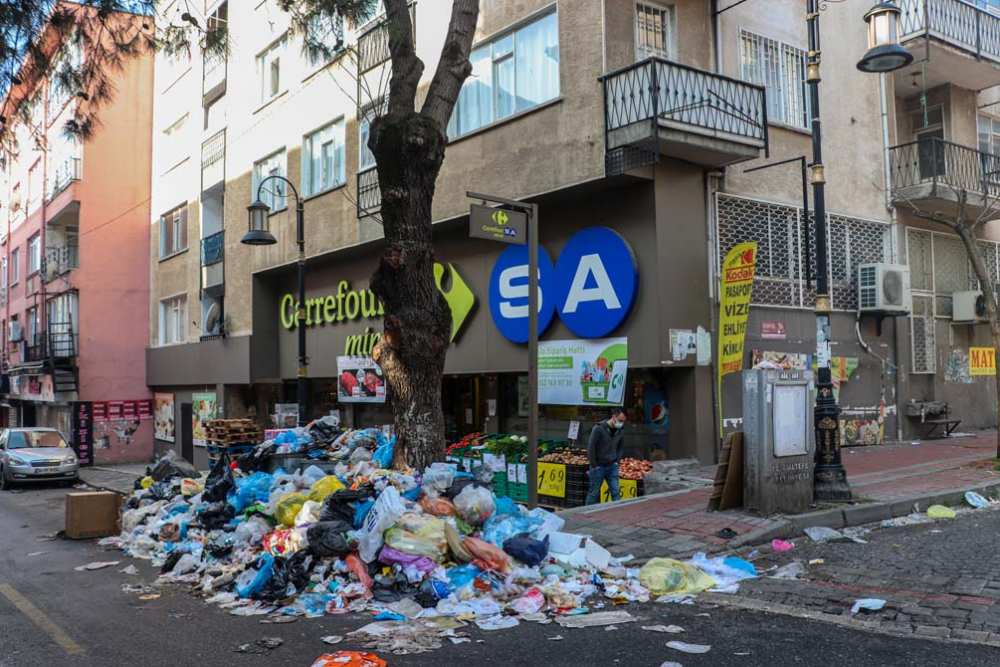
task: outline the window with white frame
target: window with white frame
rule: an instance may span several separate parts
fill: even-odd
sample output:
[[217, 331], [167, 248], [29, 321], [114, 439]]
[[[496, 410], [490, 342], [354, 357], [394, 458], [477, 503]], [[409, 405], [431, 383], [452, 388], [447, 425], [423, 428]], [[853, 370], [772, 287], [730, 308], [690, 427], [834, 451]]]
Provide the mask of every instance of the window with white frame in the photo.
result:
[[10, 262], [10, 285], [17, 285], [20, 278], [20, 266], [19, 249], [16, 248], [11, 251]]
[[[253, 170], [252, 197], [256, 199], [260, 184], [270, 176], [276, 176], [287, 177], [286, 151], [283, 149], [255, 163]], [[270, 208], [272, 212], [283, 209], [287, 206], [287, 200], [285, 183], [279, 179], [272, 179], [266, 183], [260, 191], [260, 200]]]
[[160, 259], [170, 257], [187, 249], [187, 229], [188, 225], [187, 214], [187, 202], [160, 216], [160, 234], [159, 255]]
[[978, 115], [978, 142], [979, 150], [985, 153], [995, 156], [1000, 156], [1000, 118], [990, 116], [983, 114]]
[[470, 57], [473, 71], [464, 84], [454, 111], [448, 125], [448, 136], [457, 137], [554, 99], [560, 95], [558, 17], [555, 11], [496, 37], [472, 50]]
[[740, 39], [741, 79], [766, 87], [768, 120], [804, 129], [810, 128], [809, 105], [805, 82], [806, 74], [807, 56], [805, 51], [785, 43], [741, 29]]
[[315, 68], [330, 62], [344, 47], [344, 21], [342, 17], [336, 16], [322, 16], [316, 13], [311, 19], [306, 29], [305, 44], [306, 57], [311, 67]]
[[0, 258], [0, 280], [2, 280], [0, 286], [5, 290], [7, 289], [9, 276], [8, 275], [8, 261], [6, 257], [2, 257], [4, 258]]
[[345, 153], [345, 121], [340, 119], [305, 137], [303, 144], [303, 183], [305, 196], [310, 196], [346, 182]]
[[26, 324], [27, 326], [26, 339], [29, 346], [36, 346], [39, 344], [38, 335], [38, 307], [31, 307], [26, 312]]
[[41, 269], [41, 241], [40, 234], [34, 234], [28, 241], [28, 275], [32, 275]]
[[265, 51], [257, 56], [257, 71], [260, 88], [260, 102], [264, 103], [284, 92], [282, 77], [283, 58], [287, 49], [287, 36], [280, 39]]
[[636, 2], [636, 58], [640, 61], [650, 57], [674, 58], [675, 40], [675, 10], [673, 5], [662, 4], [647, 2]]
[[159, 345], [167, 345], [181, 343], [186, 340], [187, 302], [187, 295], [180, 295], [160, 301], [159, 316]]
[[369, 146], [370, 130], [371, 122], [375, 119], [376, 115], [375, 105], [370, 105], [362, 111], [358, 126], [359, 138], [359, 173], [376, 167], [376, 161], [372, 152]]

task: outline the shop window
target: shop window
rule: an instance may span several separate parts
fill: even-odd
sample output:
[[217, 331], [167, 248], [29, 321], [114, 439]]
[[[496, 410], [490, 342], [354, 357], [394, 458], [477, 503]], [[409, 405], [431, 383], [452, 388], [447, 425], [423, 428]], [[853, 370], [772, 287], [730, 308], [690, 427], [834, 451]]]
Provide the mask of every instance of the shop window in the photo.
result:
[[803, 129], [810, 129], [810, 114], [805, 82], [807, 58], [805, 51], [785, 43], [750, 32], [741, 29], [740, 37], [741, 78], [749, 82], [766, 87], [768, 120]]
[[341, 119], [305, 137], [303, 148], [303, 178], [305, 195], [310, 196], [346, 183], [345, 154], [345, 121]]
[[454, 138], [488, 125], [516, 113], [528, 110], [558, 97], [560, 92], [559, 69], [560, 61], [557, 12], [552, 13], [510, 31], [474, 49], [470, 55], [473, 71], [464, 84], [448, 127], [448, 136]]

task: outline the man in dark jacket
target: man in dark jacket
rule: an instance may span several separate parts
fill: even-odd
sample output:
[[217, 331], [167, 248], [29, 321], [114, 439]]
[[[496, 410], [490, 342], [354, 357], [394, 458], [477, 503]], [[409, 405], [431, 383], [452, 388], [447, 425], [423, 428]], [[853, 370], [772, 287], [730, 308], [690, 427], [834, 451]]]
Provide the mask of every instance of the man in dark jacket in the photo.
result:
[[592, 429], [588, 445], [590, 489], [586, 501], [586, 505], [596, 504], [600, 502], [600, 495], [603, 482], [607, 482], [612, 501], [620, 501], [619, 478], [619, 463], [623, 454], [624, 440], [622, 428], [627, 420], [626, 414], [619, 408], [614, 408], [609, 419], [598, 424]]

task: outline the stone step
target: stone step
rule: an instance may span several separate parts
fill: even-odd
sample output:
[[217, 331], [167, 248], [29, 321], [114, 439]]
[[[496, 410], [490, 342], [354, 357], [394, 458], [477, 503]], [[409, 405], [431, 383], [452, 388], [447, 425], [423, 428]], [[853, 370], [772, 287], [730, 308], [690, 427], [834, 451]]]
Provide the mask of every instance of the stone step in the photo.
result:
[[653, 472], [674, 476], [685, 475], [693, 473], [699, 466], [697, 459], [693, 458], [687, 458], [685, 459], [655, 461], [653, 463]]

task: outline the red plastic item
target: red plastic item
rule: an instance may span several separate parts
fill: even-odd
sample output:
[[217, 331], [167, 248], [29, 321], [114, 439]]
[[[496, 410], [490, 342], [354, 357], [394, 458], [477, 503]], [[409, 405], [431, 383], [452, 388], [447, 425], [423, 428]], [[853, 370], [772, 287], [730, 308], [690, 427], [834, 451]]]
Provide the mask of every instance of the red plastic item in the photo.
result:
[[366, 589], [371, 589], [374, 583], [373, 579], [369, 575], [366, 567], [357, 554], [351, 553], [344, 558], [345, 563], [351, 571], [358, 579]]
[[471, 537], [466, 537], [462, 543], [465, 548], [474, 558], [472, 564], [484, 570], [490, 570], [505, 573], [508, 571], [510, 563], [509, 557], [505, 552], [491, 544], [479, 539]]
[[321, 656], [313, 663], [312, 667], [386, 667], [387, 663], [376, 656], [375, 654], [352, 651], [343, 651], [333, 654], [325, 654]]

